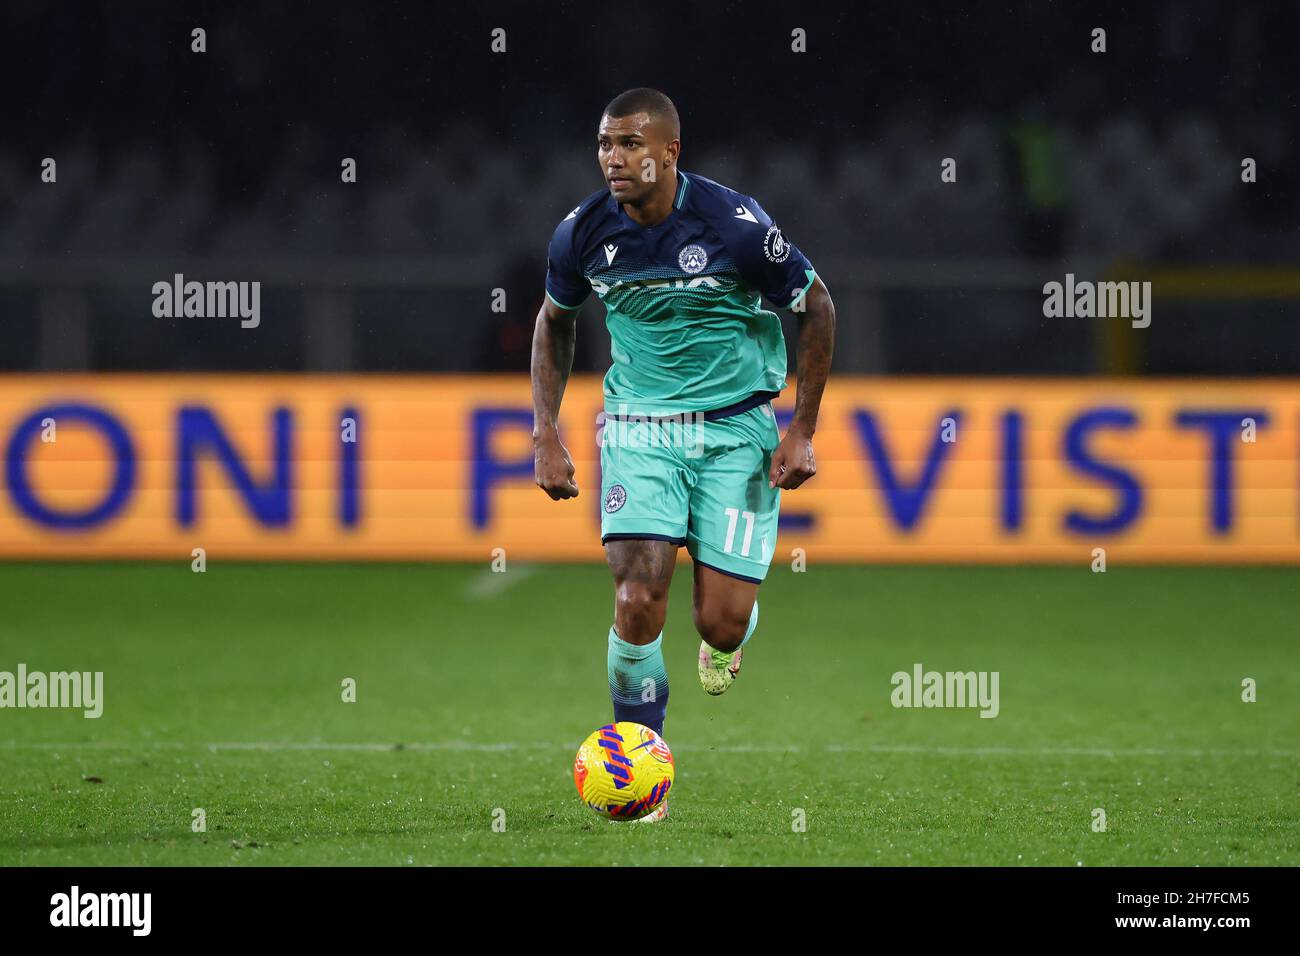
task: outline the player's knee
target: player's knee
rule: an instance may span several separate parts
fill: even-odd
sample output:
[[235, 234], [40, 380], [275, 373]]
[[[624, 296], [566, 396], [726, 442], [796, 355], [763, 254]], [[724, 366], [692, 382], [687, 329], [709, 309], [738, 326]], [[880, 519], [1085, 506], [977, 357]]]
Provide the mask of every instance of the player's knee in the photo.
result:
[[653, 641], [662, 631], [666, 614], [667, 590], [641, 582], [621, 582], [616, 589], [616, 626], [620, 637], [629, 643], [644, 644]]
[[696, 628], [703, 640], [716, 650], [726, 653], [734, 652], [743, 641], [748, 625], [750, 615], [747, 611], [742, 615], [736, 609], [720, 607], [702, 607], [696, 606], [694, 615]]

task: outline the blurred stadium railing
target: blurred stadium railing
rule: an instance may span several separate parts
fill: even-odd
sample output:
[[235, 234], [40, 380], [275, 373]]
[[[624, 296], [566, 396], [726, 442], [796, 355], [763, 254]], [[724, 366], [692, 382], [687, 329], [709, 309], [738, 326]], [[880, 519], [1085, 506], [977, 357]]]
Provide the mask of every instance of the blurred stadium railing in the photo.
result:
[[[506, 269], [507, 279], [482, 259], [308, 260], [228, 259], [174, 260], [163, 270], [136, 260], [68, 263], [0, 261], [0, 300], [6, 308], [0, 370], [213, 371], [525, 371], [543, 270]], [[827, 256], [815, 263], [834, 293], [841, 320], [837, 332], [836, 372], [864, 374], [1132, 374], [1275, 375], [1300, 373], [1300, 271], [1289, 267], [1140, 263], [1127, 259], [1019, 260], [853, 260]], [[153, 283], [170, 280], [178, 272], [190, 279], [243, 279], [262, 282], [262, 325], [249, 331], [230, 319], [154, 318], [150, 313]], [[1047, 318], [1042, 314], [1044, 282], [1061, 281], [1067, 273], [1096, 280], [1151, 281], [1154, 300], [1152, 326], [1134, 330], [1125, 320]], [[584, 308], [576, 369], [602, 371], [610, 360], [601, 307], [594, 300]], [[493, 290], [506, 289], [506, 311], [492, 312]], [[796, 341], [793, 320], [786, 316], [788, 345]]]
[[[1240, 275], [1229, 291], [1192, 295], [1172, 270], [1198, 280], [1247, 261], [1283, 268], [1300, 256], [1300, 239], [1287, 216], [1287, 183], [1243, 187], [1226, 120], [1193, 115], [1157, 122], [1118, 117], [1088, 128], [1036, 120], [1031, 112], [1010, 125], [977, 115], [938, 121], [890, 120], [874, 138], [827, 151], [817, 140], [760, 151], [685, 153], [685, 166], [755, 194], [811, 256], [841, 304], [839, 371], [864, 373], [1075, 374], [1130, 371], [1169, 374], [1300, 374], [1300, 304], [1294, 296], [1264, 295], [1277, 277]], [[522, 165], [485, 147], [486, 131], [464, 125], [432, 144], [412, 144], [396, 132], [382, 138], [362, 186], [343, 186], [322, 173], [338, 163], [308, 122], [267, 166], [275, 174], [250, 190], [224, 182], [221, 157], [194, 146], [161, 158], [147, 151], [75, 149], [61, 155], [57, 189], [18, 175], [19, 157], [0, 152], [0, 245], [0, 369], [492, 371], [523, 370], [552, 228], [567, 210], [598, 185], [594, 168], [568, 154]], [[1068, 272], [1099, 281], [1119, 269], [1156, 282], [1157, 312], [1152, 329], [1125, 348], [1109, 342], [1116, 330], [1042, 317], [1040, 287]], [[254, 340], [219, 326], [154, 320], [143, 307], [151, 284], [179, 272], [192, 277], [262, 281], [268, 322]], [[1294, 147], [1286, 130], [1263, 126], [1249, 136], [1260, 164], [1283, 166]], [[579, 345], [577, 368], [599, 371], [607, 358], [594, 305]], [[959, 186], [939, 182], [937, 161], [957, 156]], [[508, 293], [505, 314], [490, 312], [492, 289]]]

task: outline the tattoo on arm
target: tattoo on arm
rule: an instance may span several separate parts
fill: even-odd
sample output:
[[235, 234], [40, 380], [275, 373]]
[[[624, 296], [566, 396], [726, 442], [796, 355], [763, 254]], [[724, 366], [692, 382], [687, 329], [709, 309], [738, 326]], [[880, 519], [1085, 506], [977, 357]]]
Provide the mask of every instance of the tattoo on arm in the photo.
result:
[[792, 424], [801, 427], [810, 435], [815, 431], [821, 399], [829, 373], [833, 351], [835, 324], [835, 308], [828, 291], [818, 277], [806, 295], [805, 311], [800, 315], [797, 366], [798, 375], [796, 407]]
[[531, 374], [534, 411], [534, 439], [541, 433], [555, 429], [561, 402], [572, 366], [576, 339], [576, 311], [561, 310], [551, 304], [548, 299], [539, 312], [534, 333], [531, 360]]

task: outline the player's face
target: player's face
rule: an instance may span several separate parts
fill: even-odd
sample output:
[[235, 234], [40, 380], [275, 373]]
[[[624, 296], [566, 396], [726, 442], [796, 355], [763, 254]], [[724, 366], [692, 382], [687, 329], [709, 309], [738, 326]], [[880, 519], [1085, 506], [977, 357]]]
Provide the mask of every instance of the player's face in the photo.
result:
[[603, 116], [598, 131], [598, 161], [611, 193], [618, 202], [636, 204], [652, 192], [659, 177], [669, 172], [664, 162], [671, 160], [675, 152], [662, 123], [652, 122], [649, 115], [643, 112], [626, 117]]

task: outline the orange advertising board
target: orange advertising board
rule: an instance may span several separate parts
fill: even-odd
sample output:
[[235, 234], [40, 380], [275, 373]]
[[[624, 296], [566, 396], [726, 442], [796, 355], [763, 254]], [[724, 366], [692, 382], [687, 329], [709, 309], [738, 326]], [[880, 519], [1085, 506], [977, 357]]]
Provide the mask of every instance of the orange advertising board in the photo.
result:
[[[532, 482], [530, 389], [525, 376], [0, 375], [0, 436], [5, 458], [0, 491], [0, 558], [186, 558], [200, 546], [211, 556], [300, 559], [488, 559], [496, 547], [518, 560], [600, 560], [598, 414], [602, 407], [599, 377], [574, 377], [566, 393], [560, 427], [576, 463], [580, 498], [553, 503]], [[828, 386], [815, 443], [820, 473], [804, 488], [783, 494], [778, 562], [802, 547], [808, 561], [919, 562], [1087, 562], [1099, 546], [1111, 561], [1300, 563], [1300, 380], [885, 379], [837, 377]], [[776, 405], [783, 426], [794, 403], [793, 385]]]

